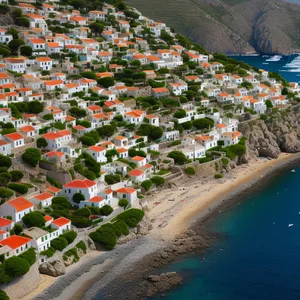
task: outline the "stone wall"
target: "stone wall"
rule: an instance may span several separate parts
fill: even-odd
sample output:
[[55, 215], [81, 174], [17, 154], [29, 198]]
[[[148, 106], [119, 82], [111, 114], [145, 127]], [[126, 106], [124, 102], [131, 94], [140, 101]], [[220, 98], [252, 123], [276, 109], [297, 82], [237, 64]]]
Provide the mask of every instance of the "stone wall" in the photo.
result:
[[46, 170], [52, 171], [56, 171], [57, 169], [56, 164], [45, 161], [40, 161], [39, 163], [39, 167]]
[[71, 181], [72, 181], [71, 175], [66, 171], [61, 171], [55, 170], [57, 171], [47, 171], [47, 176], [48, 176], [54, 179], [58, 182], [62, 184], [62, 185]]
[[18, 278], [7, 284], [0, 285], [0, 289], [5, 291], [10, 298], [11, 300], [21, 299], [29, 293], [36, 289], [38, 287], [40, 280], [40, 274], [38, 270], [38, 264], [37, 262], [33, 265], [32, 265], [28, 273]]
[[[215, 175], [216, 173], [220, 173], [221, 161], [221, 159], [217, 159], [210, 162], [205, 163], [196, 165], [197, 166], [192, 166], [195, 168], [197, 176], [201, 178], [208, 178]], [[216, 163], [219, 167], [219, 171], [216, 170]]]

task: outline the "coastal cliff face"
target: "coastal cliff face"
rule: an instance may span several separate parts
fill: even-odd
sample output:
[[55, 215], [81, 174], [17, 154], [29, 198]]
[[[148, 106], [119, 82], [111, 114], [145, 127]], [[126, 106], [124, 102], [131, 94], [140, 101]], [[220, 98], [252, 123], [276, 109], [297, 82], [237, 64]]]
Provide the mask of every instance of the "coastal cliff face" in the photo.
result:
[[271, 116], [266, 120], [255, 120], [239, 124], [239, 129], [247, 139], [247, 149], [246, 160], [249, 160], [253, 157], [261, 156], [264, 157], [277, 158], [281, 152], [293, 153], [300, 152], [300, 139], [299, 141], [300, 131], [299, 121], [300, 115], [300, 109], [299, 107], [285, 111], [279, 112]]
[[165, 22], [177, 32], [184, 35], [197, 42], [210, 52], [235, 53], [242, 53], [255, 52], [269, 54], [285, 54], [293, 52], [299, 52], [300, 46], [300, 38], [298, 33], [300, 14], [300, 6], [279, 0], [169, 0], [165, 0], [162, 6], [160, 0], [126, 0], [127, 3], [141, 11], [144, 15], [159, 21]]

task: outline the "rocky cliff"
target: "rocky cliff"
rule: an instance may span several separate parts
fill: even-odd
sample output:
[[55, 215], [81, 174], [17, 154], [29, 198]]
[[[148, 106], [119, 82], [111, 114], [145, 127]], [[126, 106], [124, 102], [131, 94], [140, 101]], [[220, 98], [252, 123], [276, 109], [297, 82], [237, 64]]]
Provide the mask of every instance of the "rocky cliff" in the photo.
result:
[[300, 16], [300, 6], [280, 0], [164, 0], [163, 5], [160, 0], [125, 0], [128, 4], [138, 9], [145, 15], [155, 20], [165, 22], [178, 33], [183, 34], [202, 45], [206, 49], [211, 52], [238, 53], [256, 52], [270, 54], [299, 52], [300, 46], [299, 24]]
[[300, 107], [292, 108], [291, 109], [275, 113], [270, 116], [265, 120], [255, 120], [239, 124], [239, 129], [247, 139], [247, 150], [246, 159], [248, 160], [255, 156], [260, 156], [273, 158], [277, 158], [280, 152], [284, 152], [291, 153], [300, 152], [300, 128], [299, 124], [300, 114]]

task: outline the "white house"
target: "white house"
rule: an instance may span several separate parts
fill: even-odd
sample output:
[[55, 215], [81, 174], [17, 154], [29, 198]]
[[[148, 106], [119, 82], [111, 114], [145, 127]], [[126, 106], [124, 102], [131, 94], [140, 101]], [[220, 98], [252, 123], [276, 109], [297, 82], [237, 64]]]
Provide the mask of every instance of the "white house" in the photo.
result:
[[3, 252], [0, 253], [4, 254], [6, 259], [10, 257], [19, 255], [27, 250], [31, 247], [31, 239], [26, 237], [14, 235], [11, 236], [1, 241], [0, 242], [1, 247], [0, 248], [2, 251], [3, 248]]
[[26, 199], [22, 197], [18, 197], [18, 198], [13, 199], [6, 202], [0, 206], [0, 215], [5, 217], [10, 216], [11, 216], [13, 221], [18, 222], [28, 213], [33, 211], [34, 207], [32, 203]]
[[14, 37], [10, 34], [7, 34], [7, 30], [2, 28], [0, 28], [0, 43], [3, 43], [8, 44], [13, 38]]
[[100, 146], [94, 145], [96, 146], [92, 146], [87, 149], [86, 152], [92, 156], [97, 162], [105, 162], [107, 161], [106, 154], [106, 148], [102, 146]]
[[36, 195], [28, 200], [39, 207], [49, 207], [51, 205], [52, 201], [52, 199], [54, 196], [52, 193], [48, 192], [43, 192], [43, 193]]
[[85, 200], [87, 200], [97, 195], [97, 191], [98, 193], [96, 182], [86, 179], [82, 180], [76, 179], [64, 185], [61, 194], [63, 196], [65, 196], [70, 200], [68, 201], [72, 201], [74, 194], [79, 193], [83, 194], [85, 198]]
[[11, 153], [11, 144], [6, 141], [2, 139], [0, 139], [0, 153], [4, 155], [10, 155]]
[[60, 218], [53, 220], [51, 224], [51, 228], [57, 229], [59, 230], [59, 234], [62, 234], [67, 231], [71, 230], [71, 220], [68, 219], [64, 217], [60, 217]]
[[113, 192], [114, 197], [118, 198], [119, 200], [122, 199], [127, 199], [130, 204], [132, 205], [137, 199], [137, 191], [135, 189], [127, 187], [123, 187], [123, 188], [118, 189]]
[[15, 132], [13, 133], [12, 133], [4, 135], [5, 140], [9, 142], [11, 145], [11, 147], [12, 149], [23, 146], [24, 144], [24, 138], [20, 133], [16, 132]]
[[36, 59], [36, 63], [38, 67], [44, 71], [50, 71], [52, 68], [52, 59], [49, 57], [37, 57]]
[[43, 138], [45, 138], [48, 144], [47, 149], [48, 149], [52, 150], [57, 149], [63, 146], [66, 146], [71, 140], [72, 142], [72, 132], [66, 129], [65, 130], [61, 130], [57, 132], [50, 132], [42, 135]]

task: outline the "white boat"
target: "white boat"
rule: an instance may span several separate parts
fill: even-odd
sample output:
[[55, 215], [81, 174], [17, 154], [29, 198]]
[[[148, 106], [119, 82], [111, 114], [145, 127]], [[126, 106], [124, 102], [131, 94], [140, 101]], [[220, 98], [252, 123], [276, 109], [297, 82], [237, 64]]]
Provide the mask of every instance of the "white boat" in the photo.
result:
[[279, 60], [283, 57], [279, 55], [275, 55], [273, 56], [270, 58], [265, 60], [267, 61], [271, 61], [272, 62], [275, 61], [273, 62], [277, 61], [281, 61]]
[[288, 227], [292, 227], [293, 225], [294, 224], [289, 224]]
[[263, 62], [265, 63], [261, 63], [267, 65], [270, 63], [267, 62]]
[[296, 170], [294, 169], [292, 170], [290, 171], [292, 172], [296, 172]]

